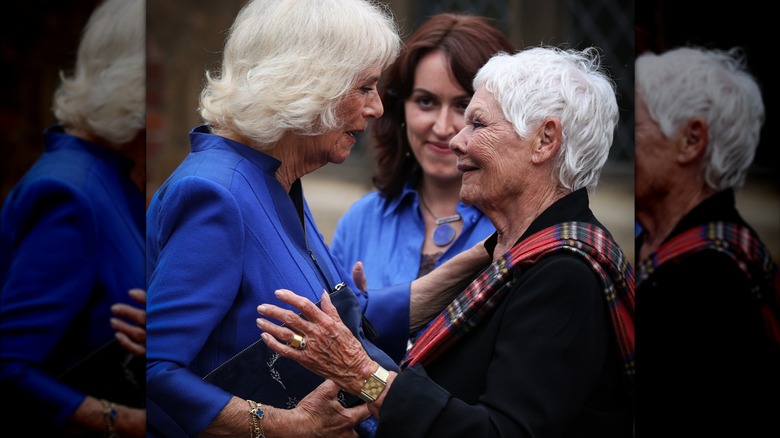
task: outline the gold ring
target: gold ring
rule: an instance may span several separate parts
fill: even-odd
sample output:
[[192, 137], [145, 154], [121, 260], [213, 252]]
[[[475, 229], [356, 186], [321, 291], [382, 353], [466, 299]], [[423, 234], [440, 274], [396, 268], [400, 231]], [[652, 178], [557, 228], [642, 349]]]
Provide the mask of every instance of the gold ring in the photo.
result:
[[299, 349], [303, 349], [306, 347], [307, 343], [306, 339], [302, 336], [298, 334], [293, 334], [293, 337], [289, 344], [291, 346], [294, 348]]

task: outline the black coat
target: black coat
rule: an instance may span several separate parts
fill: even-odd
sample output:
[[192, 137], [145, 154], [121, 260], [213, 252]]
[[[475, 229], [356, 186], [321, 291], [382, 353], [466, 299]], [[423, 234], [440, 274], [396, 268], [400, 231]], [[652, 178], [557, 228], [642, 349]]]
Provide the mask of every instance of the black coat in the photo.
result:
[[[610, 318], [600, 280], [581, 257], [558, 253], [548, 257], [516, 277], [515, 286], [488, 318], [427, 367], [416, 365], [400, 374], [388, 391], [380, 414], [381, 420], [377, 437], [480, 437], [494, 436], [517, 437], [631, 437], [633, 405], [623, 390], [617, 348], [612, 332]], [[556, 202], [534, 221], [520, 241], [548, 226], [567, 221], [581, 221], [600, 225], [589, 209], [587, 192], [583, 189]], [[490, 252], [496, 243], [487, 242]]]
[[[730, 257], [718, 251], [707, 250], [662, 264], [636, 288], [636, 340], [637, 438], [711, 436], [758, 437], [780, 437], [780, 384], [780, 364], [769, 348], [762, 324], [749, 292], [747, 278]], [[746, 225], [735, 208], [735, 198], [732, 190], [726, 190], [705, 200], [682, 219], [667, 240], [691, 228], [708, 222], [721, 220]], [[635, 248], [641, 248], [641, 235]]]

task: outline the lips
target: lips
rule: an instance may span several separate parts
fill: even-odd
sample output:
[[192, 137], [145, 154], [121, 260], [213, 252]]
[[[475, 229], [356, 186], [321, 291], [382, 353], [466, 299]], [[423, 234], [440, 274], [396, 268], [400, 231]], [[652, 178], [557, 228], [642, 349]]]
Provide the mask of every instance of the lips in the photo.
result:
[[476, 170], [479, 168], [472, 166], [466, 164], [458, 163], [457, 165], [457, 169], [461, 172], [465, 173], [466, 172]]
[[450, 148], [448, 143], [427, 142], [426, 145], [434, 152], [440, 154], [450, 154], [451, 152]]
[[346, 134], [354, 138], [356, 138], [358, 134], [359, 134], [364, 131], [362, 130], [349, 130], [351, 131], [347, 131]]

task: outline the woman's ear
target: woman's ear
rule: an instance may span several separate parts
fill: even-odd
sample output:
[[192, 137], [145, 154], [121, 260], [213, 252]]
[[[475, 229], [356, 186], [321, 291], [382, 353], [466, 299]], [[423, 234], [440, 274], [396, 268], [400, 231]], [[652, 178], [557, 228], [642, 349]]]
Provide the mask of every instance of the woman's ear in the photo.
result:
[[532, 156], [532, 161], [537, 164], [541, 163], [555, 157], [560, 147], [562, 140], [562, 126], [559, 119], [555, 118], [548, 118], [543, 121], [537, 135], [534, 139], [534, 144]]
[[683, 129], [682, 136], [678, 150], [677, 158], [678, 162], [682, 164], [691, 162], [700, 158], [706, 151], [708, 144], [708, 125], [706, 121], [700, 117], [695, 117], [687, 122]]

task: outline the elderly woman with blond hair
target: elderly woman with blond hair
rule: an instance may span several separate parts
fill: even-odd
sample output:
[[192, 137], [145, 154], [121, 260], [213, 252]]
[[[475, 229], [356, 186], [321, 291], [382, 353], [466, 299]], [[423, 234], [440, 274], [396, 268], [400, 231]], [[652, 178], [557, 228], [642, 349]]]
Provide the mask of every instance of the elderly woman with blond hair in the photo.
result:
[[132, 359], [114, 340], [114, 322], [133, 331], [132, 325], [111, 317], [116, 305], [128, 312], [142, 312], [127, 291], [144, 286], [144, 225], [145, 203], [143, 189], [146, 108], [145, 7], [144, 0], [105, 0], [93, 10], [83, 30], [72, 70], [62, 71], [51, 109], [57, 122], [44, 131], [42, 154], [6, 197], [0, 220], [0, 391], [7, 402], [0, 417], [4, 426], [20, 435], [65, 436], [87, 436], [110, 432], [125, 436], [143, 437], [145, 432], [143, 358]]
[[[366, 125], [384, 113], [376, 88], [381, 73], [399, 54], [401, 43], [392, 15], [377, 3], [363, 0], [252, 0], [242, 8], [229, 31], [220, 71], [209, 73], [201, 95], [200, 113], [205, 123], [190, 132], [191, 151], [153, 196], [147, 214], [147, 375], [149, 436], [245, 436], [260, 437], [355, 436], [357, 430], [369, 435], [371, 430], [365, 423], [370, 411], [340, 391], [338, 386], [267, 349], [259, 339], [254, 325], [256, 303], [285, 305], [273, 295], [277, 288], [293, 288], [315, 303], [323, 291], [332, 291], [353, 333], [376, 361], [392, 369], [396, 362], [377, 347], [402, 349], [408, 336], [410, 318], [417, 318], [415, 300], [431, 302], [408, 282], [383, 291], [358, 291], [351, 277], [332, 256], [315, 223], [303, 193], [302, 177], [330, 163], [343, 163]], [[292, 345], [305, 346], [303, 338], [292, 338]]]

